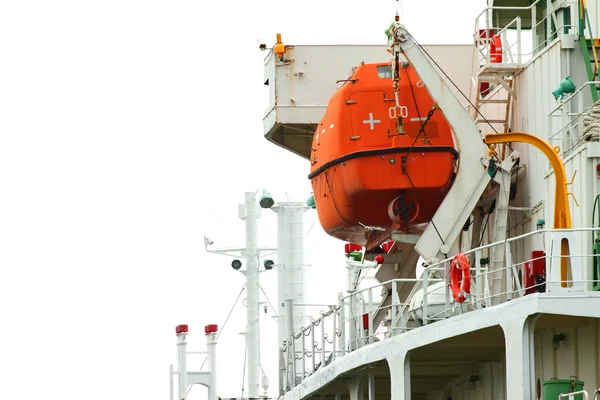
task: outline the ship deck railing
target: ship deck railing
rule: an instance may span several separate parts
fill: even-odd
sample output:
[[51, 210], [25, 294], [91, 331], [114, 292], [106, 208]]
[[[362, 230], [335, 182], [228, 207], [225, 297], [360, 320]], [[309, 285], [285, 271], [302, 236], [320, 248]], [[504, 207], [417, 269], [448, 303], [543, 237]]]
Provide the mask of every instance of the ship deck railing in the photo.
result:
[[[496, 34], [500, 36], [502, 43], [502, 64], [523, 65], [531, 60], [542, 50], [563, 34], [576, 35], [578, 30], [577, 13], [579, 0], [567, 0], [553, 4], [551, 12], [546, 11], [545, 15], [540, 15], [539, 5], [546, 0], [537, 0], [527, 7], [513, 7], [493, 6], [484, 8], [475, 20], [475, 26], [474, 37], [476, 45], [476, 57], [475, 64], [478, 68], [492, 65], [492, 57], [499, 53], [491, 53], [490, 43], [492, 36]], [[507, 23], [492, 22], [494, 12], [498, 13], [507, 12], [519, 14]], [[556, 13], [565, 9], [571, 9], [571, 18], [567, 22], [562, 18], [557, 18]], [[540, 38], [538, 33], [545, 32], [545, 25], [552, 25], [552, 31]], [[527, 26], [523, 26], [523, 18], [528, 22]]]
[[[426, 267], [419, 278], [394, 279], [356, 291], [347, 295], [339, 294], [337, 304], [331, 305], [310, 321], [307, 326], [289, 336], [281, 350], [284, 362], [283, 379], [285, 390], [290, 390], [308, 377], [337, 359], [365, 346], [414, 329], [462, 314], [496, 306], [532, 293], [573, 292], [588, 292], [600, 290], [600, 271], [593, 272], [594, 268], [600, 269], [600, 255], [593, 252], [592, 245], [594, 240], [600, 237], [600, 227], [574, 229], [541, 229], [497, 242], [488, 244], [462, 252], [469, 259], [471, 292], [463, 303], [456, 302], [451, 293], [450, 282], [447, 277], [452, 257]], [[541, 260], [544, 264], [543, 273], [537, 282], [526, 284], [522, 273], [530, 263]], [[568, 258], [570, 276], [568, 280], [560, 280], [561, 258]], [[494, 250], [505, 252], [501, 266], [492, 267]], [[533, 257], [532, 253], [525, 255], [523, 248], [537, 248], [544, 251], [543, 256]], [[569, 255], [560, 254], [560, 242], [569, 237]], [[402, 295], [400, 288], [413, 285], [411, 291]]]
[[548, 141], [551, 145], [560, 147], [559, 155], [564, 159], [574, 152], [579, 146], [583, 145], [586, 141], [583, 134], [585, 117], [588, 116], [591, 109], [591, 105], [589, 91], [589, 86], [595, 86], [600, 89], [600, 81], [588, 81], [577, 87], [576, 91], [568, 96], [563, 100], [559, 101], [556, 107], [548, 113], [548, 130], [549, 134]]
[[[563, 34], [577, 35], [578, 29], [577, 13], [579, 0], [565, 0], [559, 3], [553, 3], [551, 12], [545, 11], [545, 15], [540, 15], [542, 11], [538, 8], [544, 0], [538, 0], [526, 7], [510, 7], [494, 6], [484, 8], [475, 19], [475, 28], [474, 37], [476, 45], [476, 65], [480, 67], [492, 64], [492, 57], [499, 53], [491, 53], [490, 42], [493, 35], [499, 35], [502, 41], [502, 59], [505, 64], [523, 65], [531, 60], [542, 50]], [[494, 12], [498, 13], [507, 12], [519, 14], [507, 23], [505, 22], [492, 21]], [[566, 9], [572, 10], [570, 18], [557, 18], [556, 13]], [[546, 25], [552, 25], [552, 31], [546, 34]], [[523, 26], [525, 20], [528, 26]], [[543, 33], [543, 37], [540, 37], [539, 33]]]

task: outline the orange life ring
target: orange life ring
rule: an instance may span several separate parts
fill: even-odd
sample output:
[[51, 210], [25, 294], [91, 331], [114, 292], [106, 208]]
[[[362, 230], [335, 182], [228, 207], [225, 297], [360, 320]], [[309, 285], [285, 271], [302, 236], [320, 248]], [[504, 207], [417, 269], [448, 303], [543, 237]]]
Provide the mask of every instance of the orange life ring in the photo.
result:
[[460, 253], [453, 257], [450, 266], [450, 282], [452, 294], [455, 300], [460, 303], [464, 302], [466, 299], [466, 294], [470, 294], [470, 268], [468, 259], [464, 254]]
[[500, 37], [498, 34], [494, 34], [490, 40], [490, 63], [502, 63], [503, 55], [502, 42]]

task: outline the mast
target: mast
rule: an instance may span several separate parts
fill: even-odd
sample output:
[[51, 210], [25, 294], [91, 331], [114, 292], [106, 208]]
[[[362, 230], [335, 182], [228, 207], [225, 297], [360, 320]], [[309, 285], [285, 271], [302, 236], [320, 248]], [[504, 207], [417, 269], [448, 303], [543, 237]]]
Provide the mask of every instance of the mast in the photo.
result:
[[246, 269], [247, 299], [247, 357], [248, 379], [248, 397], [253, 398], [259, 397], [260, 377], [260, 346], [259, 323], [259, 283], [257, 239], [257, 208], [255, 202], [255, 194], [248, 191], [245, 195], [245, 214], [246, 236]]

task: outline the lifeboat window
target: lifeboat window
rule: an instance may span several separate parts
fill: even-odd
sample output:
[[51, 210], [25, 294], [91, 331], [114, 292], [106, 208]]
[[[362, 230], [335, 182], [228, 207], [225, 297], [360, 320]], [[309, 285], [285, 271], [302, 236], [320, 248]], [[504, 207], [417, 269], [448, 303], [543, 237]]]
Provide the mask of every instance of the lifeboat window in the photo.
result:
[[378, 77], [383, 79], [387, 79], [387, 78], [391, 79], [392, 78], [392, 74], [391, 67], [389, 66], [377, 66]]

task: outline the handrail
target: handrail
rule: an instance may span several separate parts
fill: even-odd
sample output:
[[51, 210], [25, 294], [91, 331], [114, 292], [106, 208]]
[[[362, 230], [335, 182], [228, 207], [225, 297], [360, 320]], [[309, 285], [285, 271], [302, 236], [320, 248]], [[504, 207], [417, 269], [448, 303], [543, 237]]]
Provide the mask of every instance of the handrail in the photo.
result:
[[[521, 257], [510, 262], [505, 258], [506, 263], [497, 269], [483, 266], [481, 260], [492, 246], [504, 246], [510, 255], [511, 243], [525, 240], [532, 235], [558, 234], [560, 239], [570, 232], [578, 232], [577, 241], [584, 241], [585, 232], [600, 232], [600, 227], [586, 228], [556, 229], [542, 229], [467, 250], [463, 254], [475, 253], [475, 260], [471, 271], [476, 273], [471, 276], [475, 288], [469, 301], [459, 306], [453, 300], [447, 284], [429, 285], [434, 282], [444, 282], [445, 278], [434, 278], [429, 274], [446, 268], [437, 266], [447, 263], [450, 259], [444, 260], [425, 268], [421, 278], [392, 279], [358, 291], [349, 296], [338, 295], [338, 306], [330, 305], [326, 311], [321, 311], [319, 318], [312, 318], [309, 325], [291, 333], [280, 350], [285, 361], [284, 379], [286, 391], [340, 357], [378, 341], [424, 326], [430, 323], [495, 305], [495, 299], [502, 303], [533, 292], [554, 292], [553, 288], [565, 282], [556, 274], [552, 273], [541, 282], [519, 282], [522, 266], [539, 259], [562, 260], [566, 256], [552, 252], [535, 258]], [[403, 282], [417, 282], [406, 299], [400, 300], [398, 283]], [[373, 297], [378, 288], [385, 288], [390, 297], [387, 286], [392, 283], [391, 304], [382, 304], [387, 294], [381, 293], [381, 299]], [[581, 275], [568, 281], [581, 285], [597, 282]], [[495, 288], [495, 274], [501, 274], [506, 281], [505, 289]], [[374, 322], [377, 313], [390, 313], [383, 325]], [[581, 249], [582, 253], [574, 253], [567, 257], [586, 259], [594, 256]], [[555, 271], [551, 261], [548, 271]], [[413, 295], [418, 291], [422, 294], [417, 298]], [[578, 291], [589, 290], [582, 286]], [[550, 285], [547, 289], [538, 287]], [[494, 287], [490, 292], [490, 282]]]
[[[558, 140], [554, 137], [566, 129], [570, 127], [574, 127], [578, 126], [579, 122], [575, 122], [581, 117], [579, 116], [586, 115], [591, 109], [591, 107], [586, 107], [579, 113], [574, 114], [572, 113], [567, 113], [567, 116], [572, 117], [570, 120], [559, 129], [551, 135], [549, 136], [548, 140]], [[561, 115], [551, 115], [554, 117], [559, 117], [563, 115]]]
[[564, 399], [568, 399], [570, 400], [576, 398], [573, 396], [579, 395], [583, 395], [583, 400], [588, 400], [588, 395], [587, 391], [583, 390], [581, 391], [574, 392], [568, 393], [561, 393], [558, 398], [559, 400]]
[[477, 15], [476, 19], [479, 19], [486, 11], [493, 10], [529, 10], [533, 8], [538, 3], [542, 1], [543, 0], [537, 0], [529, 6], [525, 7], [517, 7], [497, 6], [485, 7], [481, 13]]
[[[578, 228], [558, 229], [546, 228], [533, 231], [517, 236], [504, 240], [498, 241], [477, 247], [464, 252], [464, 254], [467, 254], [488, 249], [492, 247], [500, 245], [506, 243], [510, 243], [532, 236], [545, 233], [558, 232], [556, 231], [565, 232], [579, 232], [596, 231], [600, 231], [600, 226], [595, 228]], [[451, 261], [451, 258], [447, 258], [447, 259], [439, 261], [431, 265], [426, 267], [425, 270], [432, 268], [447, 262]]]
[[[549, 45], [554, 35], [550, 35], [542, 41], [536, 47], [535, 42], [530, 52], [522, 53], [521, 44], [523, 40], [522, 31], [532, 32], [530, 33], [535, 36], [535, 32], [543, 28], [549, 18], [555, 20], [555, 11], [565, 7], [570, 8], [578, 4], [580, 0], [564, 0], [558, 4], [555, 4], [553, 11], [548, 13], [538, 20], [536, 17], [536, 5], [542, 0], [538, 0], [529, 6], [520, 7], [493, 6], [484, 8], [475, 19], [475, 39], [479, 40], [484, 38], [488, 40], [492, 37], [490, 30], [494, 30], [495, 34], [503, 35], [503, 42], [510, 44], [507, 46], [503, 46], [502, 52], [507, 56], [509, 63], [514, 63], [514, 56], [513, 52], [516, 44], [517, 60], [516, 64], [521, 64], [526, 62], [543, 48]], [[494, 26], [488, 13], [493, 10], [506, 10], [526, 12], [529, 10], [531, 19], [531, 26], [526, 29], [521, 29], [520, 16], [515, 17], [513, 20], [504, 26]], [[515, 41], [507, 40], [505, 34], [508, 28], [516, 24], [517, 37]], [[564, 24], [560, 26], [556, 26], [556, 32], [567, 29], [569, 30], [577, 28], [577, 24]], [[479, 49], [479, 62], [483, 61], [490, 63], [490, 56]], [[486, 20], [481, 21], [482, 17]]]
[[[370, 290], [375, 289], [379, 287], [383, 287], [394, 282], [406, 283], [407, 282], [422, 282], [424, 279], [416, 278], [395, 278], [397, 279], [392, 279], [367, 288], [356, 291], [349, 295], [345, 296], [340, 299], [345, 300], [349, 298]], [[429, 281], [442, 281], [445, 279], [431, 279]], [[443, 268], [437, 268], [433, 270], [446, 270]]]

